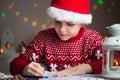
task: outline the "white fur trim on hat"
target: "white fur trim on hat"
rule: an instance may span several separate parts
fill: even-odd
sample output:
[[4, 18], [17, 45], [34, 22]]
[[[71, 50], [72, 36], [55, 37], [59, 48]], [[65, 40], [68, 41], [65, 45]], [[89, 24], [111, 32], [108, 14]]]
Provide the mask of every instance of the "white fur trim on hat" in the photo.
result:
[[90, 14], [82, 14], [70, 11], [67, 11], [62, 9], [56, 8], [51, 6], [51, 8], [50, 6], [47, 10], [47, 14], [50, 15], [48, 16], [59, 21], [63, 21], [72, 22], [76, 24], [82, 24], [80, 23], [90, 24], [92, 21], [92, 15]]

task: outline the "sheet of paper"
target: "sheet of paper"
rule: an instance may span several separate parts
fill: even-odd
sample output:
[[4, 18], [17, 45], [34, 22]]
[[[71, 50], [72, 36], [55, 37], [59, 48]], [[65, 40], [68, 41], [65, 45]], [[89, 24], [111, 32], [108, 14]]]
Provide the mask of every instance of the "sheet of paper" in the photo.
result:
[[45, 74], [43, 75], [50, 77], [48, 78], [52, 78], [54, 73], [56, 72], [45, 71]]
[[[106, 80], [102, 78], [98, 78], [90, 74], [80, 75], [73, 76], [63, 77], [53, 77], [53, 74], [56, 72], [51, 72], [45, 71], [45, 76], [49, 76], [47, 77], [49, 78], [44, 80]], [[40, 78], [40, 80], [41, 80], [41, 79]]]

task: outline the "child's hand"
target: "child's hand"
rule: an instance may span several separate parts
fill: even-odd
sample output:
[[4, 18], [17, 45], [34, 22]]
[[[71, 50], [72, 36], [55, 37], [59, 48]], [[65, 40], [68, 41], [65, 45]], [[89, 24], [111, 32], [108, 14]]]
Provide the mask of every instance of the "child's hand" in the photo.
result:
[[44, 69], [40, 64], [35, 62], [32, 62], [29, 64], [23, 69], [22, 74], [30, 75], [39, 76], [43, 76], [44, 74]]
[[80, 64], [82, 65], [78, 65], [74, 67], [68, 68], [64, 70], [57, 72], [52, 76], [56, 77], [65, 76], [70, 76], [76, 75], [80, 74], [78, 75], [82, 74], [91, 73], [92, 71], [92, 69], [90, 65], [88, 64]]
[[18, 75], [14, 75], [14, 79], [12, 80], [25, 80], [24, 76], [23, 78], [19, 73]]

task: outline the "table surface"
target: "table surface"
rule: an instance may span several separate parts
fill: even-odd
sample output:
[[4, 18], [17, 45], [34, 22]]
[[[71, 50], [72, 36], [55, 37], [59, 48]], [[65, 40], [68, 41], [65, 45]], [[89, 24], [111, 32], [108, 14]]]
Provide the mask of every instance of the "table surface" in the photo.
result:
[[[35, 77], [32, 78], [26, 78], [26, 80], [116, 80], [120, 80], [120, 79], [115, 79], [105, 78], [100, 75], [102, 74], [90, 74], [78, 75], [65, 77], [52, 77], [52, 74], [54, 74], [50, 72], [46, 72], [46, 75], [48, 75], [48, 78], [36, 78], [36, 75], [35, 78], [36, 79], [33, 79]], [[12, 78], [14, 76], [10, 75], [7, 75], [3, 73], [0, 73], [0, 78], [10, 78], [8, 77]]]
[[[50, 76], [47, 78], [41, 78], [37, 79], [38, 80], [120, 80], [120, 79], [110, 79], [102, 77], [101, 78], [101, 74], [85, 74], [83, 75], [78, 75], [65, 77], [50, 77]], [[25, 78], [28, 80], [32, 80], [30, 79], [34, 80], [35, 79], [36, 80], [35, 78]]]

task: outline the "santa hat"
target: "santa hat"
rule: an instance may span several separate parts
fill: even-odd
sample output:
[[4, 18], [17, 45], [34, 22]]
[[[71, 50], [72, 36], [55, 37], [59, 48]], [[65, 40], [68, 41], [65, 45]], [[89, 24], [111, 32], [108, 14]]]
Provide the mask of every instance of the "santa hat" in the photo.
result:
[[51, 5], [47, 10], [47, 12], [50, 17], [59, 21], [63, 21], [72, 22], [78, 24], [84, 23], [86, 24], [90, 24], [92, 21], [92, 15], [90, 13], [90, 1], [88, 0], [52, 0]]

